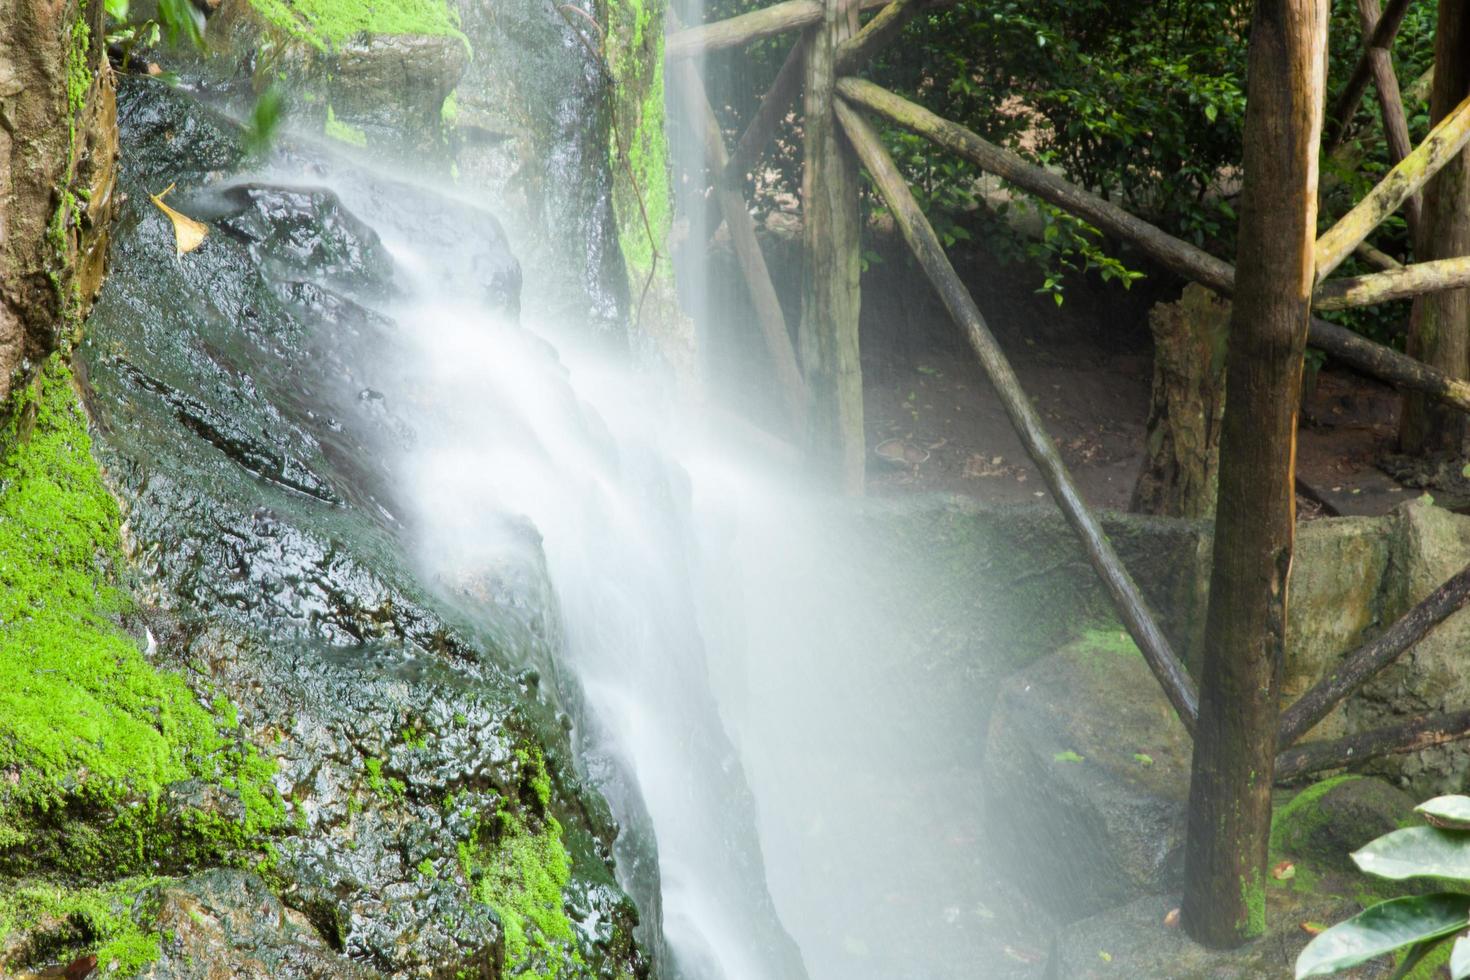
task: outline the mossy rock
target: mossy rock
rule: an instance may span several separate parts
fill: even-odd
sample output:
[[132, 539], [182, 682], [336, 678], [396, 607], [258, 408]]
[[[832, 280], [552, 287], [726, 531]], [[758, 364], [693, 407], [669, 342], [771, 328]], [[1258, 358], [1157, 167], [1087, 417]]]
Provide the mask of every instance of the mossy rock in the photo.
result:
[[1119, 629], [1092, 633], [1010, 677], [1004, 684], [992, 717], [983, 770], [990, 798], [991, 845], [999, 865], [1039, 903], [1064, 923], [1175, 885], [1181, 872], [1185, 808], [1191, 752], [1189, 739], [1136, 648]]
[[1277, 801], [1272, 823], [1271, 850], [1274, 859], [1289, 858], [1308, 861], [1314, 866], [1352, 874], [1358, 873], [1350, 857], [1351, 853], [1384, 834], [1418, 821], [1413, 815], [1415, 800], [1383, 779], [1351, 775], [1343, 775], [1321, 781]]

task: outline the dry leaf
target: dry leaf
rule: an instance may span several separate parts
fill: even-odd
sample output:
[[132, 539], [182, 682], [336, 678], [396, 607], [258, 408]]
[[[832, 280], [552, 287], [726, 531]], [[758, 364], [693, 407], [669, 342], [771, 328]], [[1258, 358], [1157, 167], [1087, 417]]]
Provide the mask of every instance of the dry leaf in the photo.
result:
[[1326, 927], [1320, 923], [1312, 922], [1303, 922], [1298, 925], [1302, 931], [1309, 935], [1314, 936], [1318, 935], [1324, 931]]
[[1178, 908], [1174, 908], [1167, 913], [1164, 919], [1164, 925], [1168, 928], [1177, 928], [1181, 920], [1181, 910]]
[[1292, 879], [1295, 875], [1295, 868], [1293, 863], [1289, 861], [1282, 861], [1271, 869], [1271, 874], [1276, 880], [1283, 881]]
[[208, 233], [208, 229], [206, 225], [176, 211], [163, 202], [162, 198], [174, 189], [173, 183], [156, 195], [149, 195], [152, 201], [171, 221], [174, 227], [176, 247], [176, 256], [180, 256], [199, 247]]

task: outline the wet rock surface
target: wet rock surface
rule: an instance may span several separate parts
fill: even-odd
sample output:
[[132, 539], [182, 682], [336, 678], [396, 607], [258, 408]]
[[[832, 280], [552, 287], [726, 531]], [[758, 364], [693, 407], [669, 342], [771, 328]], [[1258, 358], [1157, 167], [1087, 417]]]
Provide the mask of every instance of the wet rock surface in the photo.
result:
[[[165, 890], [164, 909], [210, 906], [217, 923], [185, 931], [162, 976], [184, 976], [190, 949], [244, 975], [316, 976], [319, 963], [407, 977], [462, 970], [495, 976], [502, 964], [599, 976], [639, 975], [647, 968], [631, 934], [638, 915], [611, 877], [611, 846], [617, 831], [604, 803], [578, 781], [566, 735], [576, 713], [548, 683], [560, 630], [540, 559], [484, 572], [471, 601], [451, 602], [418, 580], [408, 562], [389, 456], [414, 435], [373, 381], [396, 327], [386, 311], [403, 275], [377, 233], [329, 191], [237, 176], [245, 162], [236, 129], [187, 95], [146, 80], [124, 82], [119, 115], [130, 151], [120, 179], [127, 195], [114, 248], [114, 273], [91, 320], [81, 360], [101, 460], [125, 507], [144, 606], [130, 626], [156, 643], [155, 662], [182, 671], [203, 698], [227, 698], [238, 710], [239, 733], [275, 764], [289, 828], [274, 837], [265, 878], [288, 912], [262, 891], [259, 916], [215, 906], [217, 883], [190, 898]], [[459, 243], [464, 268], [428, 272], [479, 284], [513, 313], [520, 271], [492, 217], [407, 187], [364, 180], [352, 193], [401, 202], [405, 223], [424, 222]], [[211, 226], [200, 248], [176, 260], [171, 226], [147, 198], [170, 182], [178, 186], [169, 202]], [[527, 870], [560, 878], [561, 902], [548, 909], [514, 882]], [[263, 943], [292, 951], [285, 959], [256, 956]]]

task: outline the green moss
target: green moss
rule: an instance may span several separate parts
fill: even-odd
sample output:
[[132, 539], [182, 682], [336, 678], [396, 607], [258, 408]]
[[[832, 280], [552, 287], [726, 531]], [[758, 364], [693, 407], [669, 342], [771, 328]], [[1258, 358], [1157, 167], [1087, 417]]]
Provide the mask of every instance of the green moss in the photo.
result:
[[[0, 789], [0, 822], [13, 840], [65, 804], [81, 802], [94, 811], [116, 810], [108, 825], [114, 833], [132, 833], [139, 851], [164, 785], [193, 778], [225, 787], [239, 798], [247, 814], [241, 823], [199, 813], [188, 826], [198, 846], [222, 849], [252, 841], [284, 818], [270, 781], [275, 767], [247, 745], [236, 745], [223, 731], [236, 721], [232, 710], [223, 720], [204, 708], [179, 676], [154, 670], [116, 620], [130, 603], [117, 578], [122, 565], [119, 513], [90, 454], [90, 439], [64, 360], [58, 355], [47, 362], [35, 384], [19, 392], [0, 440], [7, 449], [0, 463], [0, 769], [14, 774]], [[67, 851], [82, 865], [87, 857], [77, 838], [67, 842]], [[122, 857], [114, 854], [108, 867], [117, 867]], [[103, 860], [109, 845], [98, 842]]]
[[161, 955], [161, 936], [137, 925], [131, 913], [139, 893], [165, 879], [137, 876], [100, 887], [64, 889], [49, 885], [25, 885], [0, 894], [0, 938], [47, 923], [72, 938], [71, 942], [62, 941], [67, 956], [90, 952], [98, 957], [98, 975], [118, 974], [129, 976], [136, 974]]
[[1285, 805], [1277, 808], [1273, 811], [1269, 848], [1270, 854], [1273, 861], [1292, 851], [1297, 842], [1304, 840], [1328, 818], [1319, 805], [1322, 798], [1334, 788], [1362, 777], [1350, 774], [1343, 774], [1311, 785], [1302, 790]]
[[359, 34], [401, 35], [410, 34], [457, 37], [469, 48], [468, 41], [459, 28], [458, 14], [444, 0], [251, 0], [253, 7], [272, 25], [324, 52]]
[[337, 119], [331, 106], [328, 104], [324, 126], [324, 131], [327, 136], [345, 143], [360, 147], [365, 147], [367, 143], [367, 137], [363, 130]]
[[441, 107], [441, 120], [447, 126], [453, 126], [456, 122], [458, 118], [458, 113], [457, 96], [456, 92], [451, 91], [444, 101]]
[[1242, 876], [1240, 882], [1242, 903], [1245, 910], [1245, 920], [1238, 924], [1240, 935], [1249, 938], [1254, 938], [1265, 934], [1267, 927], [1265, 900], [1264, 877], [1259, 869], [1246, 876]]
[[365, 760], [365, 766], [368, 776], [367, 782], [372, 793], [377, 796], [392, 799], [402, 798], [406, 792], [406, 785], [402, 780], [391, 777], [384, 777], [382, 759], [370, 757]]
[[667, 142], [664, 129], [665, 89], [661, 8], [648, 0], [609, 0], [608, 58], [615, 84], [614, 122], [610, 149], [614, 178], [614, 205], [621, 249], [630, 280], [630, 288], [640, 294], [651, 273], [671, 274], [670, 268], [654, 269], [655, 258], [666, 242], [672, 219]]
[[459, 845], [459, 864], [474, 898], [495, 910], [505, 934], [506, 975], [549, 979], [577, 973], [582, 961], [570, 919], [566, 916], [564, 891], [571, 877], [570, 859], [558, 820], [543, 811], [550, 794], [550, 781], [538, 750], [520, 750], [516, 754], [526, 780], [543, 809], [540, 815], [513, 806], [508, 802], [501, 806], [488, 826], [477, 821], [470, 838]]

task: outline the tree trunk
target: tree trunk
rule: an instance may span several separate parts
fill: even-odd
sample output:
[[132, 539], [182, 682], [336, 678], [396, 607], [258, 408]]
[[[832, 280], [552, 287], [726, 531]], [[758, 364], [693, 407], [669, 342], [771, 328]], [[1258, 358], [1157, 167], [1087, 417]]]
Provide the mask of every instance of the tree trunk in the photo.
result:
[[[1416, 299], [1410, 325], [1408, 354], [1457, 378], [1470, 377], [1470, 290], [1456, 290]], [[1416, 257], [1421, 262], [1470, 254], [1470, 162], [1463, 151], [1431, 180], [1427, 187]], [[1441, 0], [1438, 13], [1435, 77], [1431, 96], [1431, 116], [1436, 122], [1452, 111], [1470, 92], [1470, 0]], [[1404, 397], [1400, 429], [1400, 448], [1412, 454], [1460, 454], [1465, 450], [1467, 430], [1465, 417], [1412, 392]]]
[[804, 254], [799, 352], [809, 396], [807, 449], [817, 474], [825, 483], [852, 493], [861, 493], [864, 484], [865, 446], [858, 330], [860, 257], [857, 165], [837, 128], [834, 112], [837, 47], [856, 30], [858, 0], [826, 0], [823, 19], [814, 30], [807, 56], [803, 122], [805, 160], [802, 186]]
[[1135, 486], [1130, 510], [1170, 517], [1209, 518], [1215, 513], [1218, 480], [1220, 428], [1224, 406], [1225, 357], [1229, 332], [1230, 304], [1202, 286], [1190, 283], [1177, 303], [1159, 304], [1150, 311], [1149, 320], [1155, 346], [1152, 397], [1147, 429], [1148, 460]]
[[1269, 833], [1280, 681], [1294, 526], [1294, 448], [1304, 352], [1310, 316], [1328, 0], [1257, 0], [1251, 34], [1237, 276], [1232, 316], [1212, 578], [1190, 794], [1183, 921], [1191, 937], [1208, 946], [1233, 947], [1265, 931], [1264, 880]]

